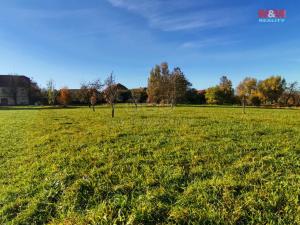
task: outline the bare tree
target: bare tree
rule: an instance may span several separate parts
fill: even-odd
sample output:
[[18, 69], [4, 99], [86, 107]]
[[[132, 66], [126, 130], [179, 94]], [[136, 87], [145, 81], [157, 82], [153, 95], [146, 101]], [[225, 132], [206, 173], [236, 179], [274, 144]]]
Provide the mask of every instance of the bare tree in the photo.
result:
[[114, 113], [116, 98], [117, 100], [118, 90], [117, 85], [116, 85], [114, 76], [113, 75], [113, 71], [106, 79], [104, 85], [105, 83], [104, 95], [107, 102], [111, 106], [112, 110], [112, 118], [114, 117]]
[[85, 82], [81, 83], [81, 87], [79, 92], [78, 95], [79, 100], [84, 103], [88, 104], [89, 108], [92, 106], [93, 107], [93, 111], [95, 111], [95, 106], [100, 95], [100, 93], [103, 87], [103, 85], [100, 80], [101, 79], [97, 79], [95, 80], [87, 83]]
[[95, 106], [97, 102], [97, 95], [95, 94], [93, 94], [90, 99], [90, 105], [92, 106], [94, 113], [95, 111]]
[[131, 89], [130, 91], [130, 95], [132, 103], [134, 103], [134, 104], [137, 110], [138, 103], [146, 102], [148, 97], [147, 95], [147, 91], [146, 88], [144, 88], [140, 87], [140, 88]]
[[293, 98], [293, 99], [295, 103], [295, 95], [297, 92], [298, 86], [298, 82], [291, 82], [293, 83], [289, 83], [286, 88], [286, 90], [284, 94], [285, 100], [285, 105], [288, 105], [290, 99]]
[[131, 98], [134, 104], [136, 109], [137, 109], [137, 105], [139, 97], [139, 93], [137, 93], [133, 88], [131, 91], [130, 89]]
[[95, 111], [95, 106], [99, 97], [99, 93], [100, 93], [104, 85], [101, 83], [100, 79], [98, 79], [96, 80], [88, 83], [88, 90], [90, 101], [91, 106], [92, 104], [93, 111]]
[[237, 94], [241, 100], [242, 101], [243, 111], [244, 115], [246, 113], [245, 111], [247, 103], [247, 100], [253, 96], [254, 96], [257, 91], [257, 81], [255, 78], [247, 77], [241, 82], [240, 83], [237, 88]]
[[56, 97], [55, 84], [53, 80], [49, 80], [47, 83], [47, 92], [48, 104], [50, 105], [54, 105]]

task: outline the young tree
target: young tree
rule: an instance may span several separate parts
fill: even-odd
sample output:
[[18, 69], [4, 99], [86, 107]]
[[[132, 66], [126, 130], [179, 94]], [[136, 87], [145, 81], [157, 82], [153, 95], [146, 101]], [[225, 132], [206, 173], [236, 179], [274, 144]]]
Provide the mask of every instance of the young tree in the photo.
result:
[[90, 98], [90, 105], [92, 106], [94, 113], [95, 111], [95, 106], [97, 102], [97, 96], [95, 92]]
[[49, 80], [47, 83], [47, 94], [48, 104], [50, 105], [54, 105], [56, 97], [56, 95], [55, 84], [53, 80]]
[[88, 95], [90, 99], [89, 99], [91, 106], [92, 104], [93, 110], [94, 112], [95, 110], [95, 106], [97, 102], [98, 98], [99, 100], [99, 95], [104, 85], [101, 83], [100, 79], [97, 79], [91, 82], [89, 82], [88, 87]]
[[112, 118], [113, 118], [115, 114], [114, 112], [115, 108], [115, 104], [117, 97], [118, 93], [118, 89], [117, 86], [115, 82], [115, 79], [112, 72], [106, 79], [105, 82], [105, 86], [104, 95], [107, 102], [111, 106], [112, 110]]
[[146, 88], [135, 88], [137, 89], [132, 89], [130, 90], [132, 102], [135, 104], [135, 105], [137, 109], [137, 104], [140, 103], [146, 102], [148, 97], [147, 95], [147, 91]]
[[60, 89], [58, 97], [58, 102], [65, 107], [70, 103], [71, 99], [71, 95], [69, 89], [66, 87], [62, 87], [64, 88]]
[[93, 106], [93, 110], [95, 110], [95, 108], [94, 108], [96, 104], [102, 89], [103, 85], [100, 80], [101, 79], [95, 79], [97, 80], [87, 83], [83, 82], [81, 85], [80, 92], [79, 90], [78, 97], [80, 101], [80, 102], [88, 104], [89, 107]]
[[130, 90], [130, 91], [132, 102], [134, 103], [136, 110], [137, 108], [138, 101], [140, 97], [140, 93], [138, 92], [134, 89]]
[[240, 99], [241, 99], [243, 107], [244, 112], [245, 114], [245, 108], [248, 100], [248, 104], [250, 99], [252, 95], [253, 97], [256, 91], [257, 93], [257, 81], [255, 78], [247, 77], [241, 82], [240, 83], [237, 88], [237, 94]]

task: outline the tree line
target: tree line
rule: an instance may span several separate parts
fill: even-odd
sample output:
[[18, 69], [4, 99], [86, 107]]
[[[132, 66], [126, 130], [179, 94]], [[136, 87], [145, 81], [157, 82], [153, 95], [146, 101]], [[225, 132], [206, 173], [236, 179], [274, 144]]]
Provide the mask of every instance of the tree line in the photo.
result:
[[263, 80], [258, 81], [256, 78], [250, 77], [246, 77], [234, 90], [232, 82], [227, 76], [222, 76], [218, 85], [210, 87], [205, 90], [198, 90], [191, 88], [191, 84], [187, 79], [181, 69], [177, 67], [170, 73], [167, 62], [160, 65], [156, 65], [151, 71], [148, 81], [147, 95], [148, 93], [148, 103], [161, 104], [169, 104], [173, 105], [177, 103], [208, 104], [216, 104], [220, 105], [227, 104], [234, 104], [251, 105], [255, 106], [264, 105], [295, 106], [300, 106], [300, 90], [297, 82], [287, 83], [285, 79], [280, 76], [271, 76]]
[[102, 83], [100, 79], [82, 83], [80, 89], [71, 89], [64, 87], [58, 90], [55, 87], [54, 81], [50, 79], [45, 88], [40, 89], [35, 82], [33, 82], [31, 94], [35, 102], [52, 105], [57, 104], [64, 106], [71, 104], [83, 104], [87, 105], [95, 110], [95, 105], [99, 103], [108, 103], [112, 108], [112, 117], [114, 114], [114, 109], [115, 103], [133, 103], [136, 107], [140, 103], [147, 103], [157, 105], [157, 104], [174, 106], [179, 103], [190, 104], [215, 104], [219, 105], [228, 104], [235, 104], [256, 106], [265, 105], [288, 106], [300, 106], [300, 90], [297, 82], [287, 83], [283, 77], [279, 76], [271, 76], [263, 80], [258, 80], [253, 77], [247, 77], [240, 82], [238, 86], [234, 88], [231, 80], [226, 76], [221, 76], [219, 84], [204, 90], [198, 90], [192, 87], [183, 71], [178, 66], [171, 70], [169, 68], [168, 63], [164, 62], [159, 65], [156, 65], [151, 69], [148, 80], [148, 86], [143, 88], [128, 89], [123, 85], [116, 82], [112, 72]]

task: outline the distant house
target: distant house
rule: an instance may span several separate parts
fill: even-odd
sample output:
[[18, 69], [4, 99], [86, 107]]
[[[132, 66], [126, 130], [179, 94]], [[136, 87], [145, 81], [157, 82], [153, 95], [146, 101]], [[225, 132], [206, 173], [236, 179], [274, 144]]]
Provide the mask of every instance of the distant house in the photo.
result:
[[4, 106], [11, 105], [29, 105], [29, 98], [30, 80], [29, 78], [25, 76], [7, 75], [0, 75], [0, 105]]
[[123, 85], [119, 83], [116, 84], [116, 85], [118, 92], [117, 98], [117, 102], [123, 102], [123, 103], [128, 101], [130, 98], [130, 90], [126, 87]]
[[79, 95], [80, 95], [80, 91], [82, 90], [78, 89], [69, 89], [70, 94], [71, 98], [71, 103], [74, 104], [79, 104], [81, 103]]

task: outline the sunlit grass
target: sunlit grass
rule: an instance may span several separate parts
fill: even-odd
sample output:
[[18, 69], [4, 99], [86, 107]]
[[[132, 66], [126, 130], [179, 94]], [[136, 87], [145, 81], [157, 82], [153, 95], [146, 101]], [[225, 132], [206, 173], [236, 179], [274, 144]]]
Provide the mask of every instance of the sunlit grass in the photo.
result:
[[247, 109], [247, 114], [243, 114], [241, 108], [219, 107], [178, 107], [174, 109], [163, 107], [142, 107], [138, 108], [122, 106], [117, 108], [115, 119], [110, 118], [110, 108], [100, 107], [94, 112], [87, 108], [52, 109], [38, 108], [14, 108], [14, 110], [0, 110], [0, 224], [40, 224], [44, 223], [57, 224], [127, 224], [188, 224], [295, 224], [300, 223], [300, 209], [299, 205], [300, 189], [300, 110], [258, 109]]

